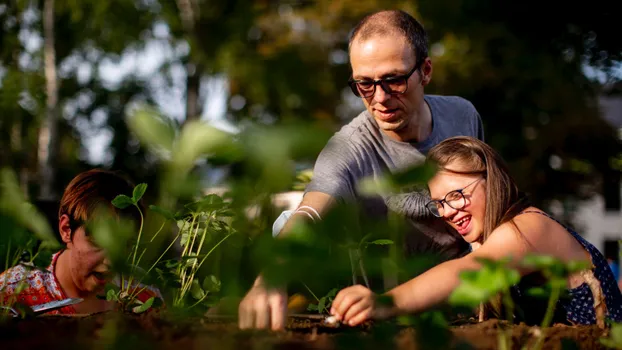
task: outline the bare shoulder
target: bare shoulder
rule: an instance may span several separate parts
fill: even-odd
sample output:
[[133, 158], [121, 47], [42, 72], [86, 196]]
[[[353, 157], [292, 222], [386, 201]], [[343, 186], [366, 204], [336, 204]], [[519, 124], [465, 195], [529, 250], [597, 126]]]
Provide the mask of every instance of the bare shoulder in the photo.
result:
[[558, 234], [565, 234], [565, 229], [543, 211], [535, 207], [530, 207], [509, 221], [504, 223], [494, 230], [489, 239], [495, 240], [509, 240], [521, 242], [527, 246], [528, 250], [537, 250], [536, 247], [541, 247]]
[[525, 210], [529, 212], [518, 215], [511, 220], [502, 224], [493, 231], [480, 249], [484, 254], [502, 257], [510, 254], [515, 257], [520, 257], [531, 252], [538, 251], [540, 247], [544, 245], [546, 240], [550, 239], [549, 232], [554, 229], [553, 225], [559, 226], [553, 220], [542, 214], [542, 210], [532, 207]]

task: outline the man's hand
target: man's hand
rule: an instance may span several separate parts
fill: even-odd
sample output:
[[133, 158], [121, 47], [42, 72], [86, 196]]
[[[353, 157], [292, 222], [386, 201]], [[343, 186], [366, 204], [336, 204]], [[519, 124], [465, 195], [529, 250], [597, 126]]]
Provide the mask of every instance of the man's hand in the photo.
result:
[[367, 320], [374, 318], [388, 318], [391, 311], [389, 308], [377, 305], [376, 301], [377, 295], [367, 288], [361, 285], [357, 285], [345, 288], [339, 292], [333, 301], [331, 309], [331, 314], [335, 316], [340, 321], [351, 326], [355, 326], [362, 323]]
[[284, 329], [287, 315], [287, 294], [285, 288], [268, 288], [264, 285], [261, 275], [239, 305], [239, 327], [242, 329], [251, 329], [249, 328], [280, 330]]

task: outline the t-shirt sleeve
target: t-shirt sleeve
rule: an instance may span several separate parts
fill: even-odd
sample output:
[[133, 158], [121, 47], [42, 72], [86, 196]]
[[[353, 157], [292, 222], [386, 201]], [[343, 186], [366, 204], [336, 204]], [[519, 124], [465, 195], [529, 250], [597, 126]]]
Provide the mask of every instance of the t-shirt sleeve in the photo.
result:
[[333, 137], [329, 141], [318, 157], [314, 167], [312, 180], [306, 187], [305, 192], [321, 192], [327, 194], [340, 201], [351, 201], [356, 198], [355, 191], [355, 180], [353, 175], [353, 171], [356, 161], [345, 140], [340, 137]]

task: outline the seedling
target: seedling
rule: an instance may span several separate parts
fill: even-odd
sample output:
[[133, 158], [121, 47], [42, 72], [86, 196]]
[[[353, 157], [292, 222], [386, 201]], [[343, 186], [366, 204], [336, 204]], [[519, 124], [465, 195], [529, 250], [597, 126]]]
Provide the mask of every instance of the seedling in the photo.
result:
[[[513, 322], [513, 313], [514, 305], [510, 293], [510, 288], [519, 282], [520, 278], [519, 272], [509, 266], [511, 257], [496, 261], [482, 258], [478, 259], [482, 266], [478, 271], [465, 271], [460, 274], [460, 278], [462, 282], [451, 295], [449, 301], [453, 305], [474, 308], [482, 303], [487, 302], [500, 294], [505, 311], [507, 320], [511, 323]], [[510, 330], [503, 330], [499, 332], [499, 349], [512, 349]]]
[[307, 289], [317, 301], [317, 305], [315, 304], [308, 304], [307, 310], [311, 311], [315, 311], [321, 314], [330, 314], [330, 308], [335, 297], [339, 289], [335, 288], [331, 289], [327, 294], [319, 298], [313, 293], [309, 287], [305, 285]]
[[[134, 187], [132, 197], [122, 194], [113, 199], [112, 204], [119, 209], [125, 209], [133, 205], [140, 214], [140, 224], [136, 240], [131, 247], [130, 253], [125, 262], [129, 268], [129, 273], [124, 273], [125, 269], [117, 264], [115, 266], [123, 271], [120, 276], [118, 288], [110, 285], [106, 293], [106, 300], [118, 302], [124, 310], [130, 310], [135, 313], [141, 313], [152, 307], [155, 301], [154, 296], [143, 302], [137, 298], [147, 287], [140, 284], [157, 265], [178, 239], [178, 234], [154, 263], [150, 265], [147, 271], [142, 270], [139, 265], [147, 249], [145, 245], [139, 255], [143, 236], [144, 216], [139, 203], [147, 189], [147, 184], [141, 183]], [[122, 241], [129, 239], [132, 234], [127, 232], [128, 228], [117, 221], [105, 220], [104, 222], [100, 221], [95, 225], [94, 234], [96, 242], [106, 250], [113, 260], [113, 264], [125, 255], [118, 238]], [[172, 217], [167, 211], [151, 205], [150, 209], [163, 215], [166, 219], [159, 228], [148, 243], [152, 243]]]
[[[230, 223], [230, 219], [233, 215], [228, 204], [218, 195], [210, 194], [198, 201], [184, 206], [190, 212], [185, 219], [178, 221], [179, 232], [181, 236], [180, 244], [183, 248], [179, 262], [174, 265], [174, 273], [180, 281], [180, 287], [176, 292], [173, 302], [173, 306], [193, 308], [205, 301], [214, 302], [208, 298], [221, 290], [221, 281], [214, 275], [206, 276], [201, 284], [196, 278], [196, 274], [213, 252], [235, 232]], [[223, 236], [208, 252], [203, 254], [204, 246], [217, 235]], [[186, 301], [187, 295], [191, 295], [195, 302], [188, 306]]]
[[[550, 326], [556, 305], [560, 297], [562, 291], [566, 288], [568, 277], [574, 273], [587, 271], [591, 266], [590, 262], [580, 261], [572, 261], [565, 263], [551, 256], [528, 255], [523, 260], [522, 265], [528, 268], [540, 271], [548, 281], [547, 283], [550, 290], [550, 293], [546, 312], [541, 324], [541, 333], [533, 349], [541, 349], [543, 343], [546, 335], [546, 329]], [[602, 298], [602, 293], [595, 293], [593, 286], [593, 282], [585, 272], [583, 275], [586, 279], [586, 281], [592, 290], [595, 300], [599, 299], [599, 294]], [[528, 292], [534, 296], [545, 296], [547, 293], [544, 288], [533, 288]], [[597, 321], [599, 316], [604, 319], [604, 311], [596, 309]], [[599, 283], [597, 288], [600, 289]], [[604, 302], [600, 305], [604, 306]]]

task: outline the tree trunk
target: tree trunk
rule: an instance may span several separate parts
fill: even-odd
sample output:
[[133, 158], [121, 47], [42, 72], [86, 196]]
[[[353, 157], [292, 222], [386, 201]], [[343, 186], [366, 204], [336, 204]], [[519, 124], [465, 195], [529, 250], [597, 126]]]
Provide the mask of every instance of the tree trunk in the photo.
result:
[[[202, 71], [200, 65], [194, 62], [191, 54], [185, 66], [187, 75], [186, 84], [186, 105], [185, 122], [195, 119], [199, 119], [201, 113], [199, 100], [200, 86]], [[200, 8], [195, 0], [176, 0], [177, 5], [182, 25], [189, 40], [195, 39], [195, 25], [196, 19], [199, 15]]]
[[199, 99], [201, 76], [201, 72], [198, 65], [195, 64], [191, 61], [186, 64], [187, 79], [186, 82], [186, 111], [185, 122], [189, 121], [193, 119], [199, 119], [201, 113]]
[[39, 133], [38, 161], [39, 175], [41, 179], [40, 196], [41, 199], [52, 199], [55, 195], [54, 191], [55, 175], [55, 160], [57, 155], [58, 141], [58, 123], [57, 119], [58, 85], [56, 70], [54, 40], [54, 0], [45, 0], [44, 5], [43, 19], [44, 37], [44, 69], [46, 81], [46, 107], [45, 118]]

